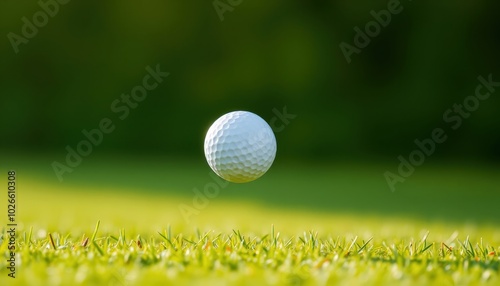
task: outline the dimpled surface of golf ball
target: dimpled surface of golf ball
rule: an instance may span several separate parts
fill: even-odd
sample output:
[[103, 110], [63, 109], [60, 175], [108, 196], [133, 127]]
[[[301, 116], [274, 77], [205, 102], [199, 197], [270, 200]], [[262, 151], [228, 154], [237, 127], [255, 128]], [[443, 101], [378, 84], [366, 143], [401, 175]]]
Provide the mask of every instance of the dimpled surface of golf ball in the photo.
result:
[[277, 147], [276, 140], [273, 132], [269, 125], [260, 117], [253, 113], [245, 111], [235, 111], [223, 115], [212, 124], [207, 133], [204, 143], [204, 150], [207, 162], [215, 173], [222, 178], [228, 181], [236, 183], [243, 183], [252, 181], [262, 176], [271, 166], [275, 158]]

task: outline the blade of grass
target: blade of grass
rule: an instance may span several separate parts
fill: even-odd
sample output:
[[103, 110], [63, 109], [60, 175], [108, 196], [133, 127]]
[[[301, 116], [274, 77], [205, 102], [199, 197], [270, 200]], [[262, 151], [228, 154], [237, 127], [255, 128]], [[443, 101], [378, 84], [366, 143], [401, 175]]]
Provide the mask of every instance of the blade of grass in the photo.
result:
[[56, 250], [56, 247], [51, 233], [48, 233], [48, 235], [50, 243], [54, 250]]
[[373, 237], [372, 237], [367, 241], [359, 248], [358, 253], [358, 254], [362, 253], [360, 252], [364, 250], [363, 249], [368, 245], [368, 243], [372, 241]]
[[98, 220], [96, 224], [96, 226], [93, 233], [91, 238], [91, 242], [94, 242], [100, 225], [100, 220]]

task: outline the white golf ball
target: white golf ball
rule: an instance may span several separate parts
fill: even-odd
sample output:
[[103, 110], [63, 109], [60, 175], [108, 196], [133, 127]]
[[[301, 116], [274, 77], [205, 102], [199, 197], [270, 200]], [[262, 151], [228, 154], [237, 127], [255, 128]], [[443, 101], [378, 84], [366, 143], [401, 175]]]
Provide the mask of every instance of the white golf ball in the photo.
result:
[[204, 150], [207, 162], [215, 173], [222, 178], [228, 181], [236, 183], [243, 183], [252, 181], [262, 176], [271, 166], [275, 158], [277, 147], [275, 136], [270, 126], [260, 117], [253, 113], [245, 111], [235, 111], [223, 115], [212, 124], [207, 133], [204, 143]]

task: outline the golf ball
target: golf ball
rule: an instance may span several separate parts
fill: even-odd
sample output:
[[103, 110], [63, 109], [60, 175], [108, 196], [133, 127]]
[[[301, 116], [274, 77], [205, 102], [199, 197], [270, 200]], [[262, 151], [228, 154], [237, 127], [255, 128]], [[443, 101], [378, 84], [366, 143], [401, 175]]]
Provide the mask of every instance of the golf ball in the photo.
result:
[[206, 159], [212, 170], [220, 177], [228, 181], [236, 183], [243, 183], [252, 181], [262, 176], [271, 166], [275, 158], [277, 147], [275, 136], [270, 126], [260, 117], [253, 113], [245, 111], [235, 111], [226, 114], [217, 119], [211, 126], [206, 135], [204, 143], [204, 150]]

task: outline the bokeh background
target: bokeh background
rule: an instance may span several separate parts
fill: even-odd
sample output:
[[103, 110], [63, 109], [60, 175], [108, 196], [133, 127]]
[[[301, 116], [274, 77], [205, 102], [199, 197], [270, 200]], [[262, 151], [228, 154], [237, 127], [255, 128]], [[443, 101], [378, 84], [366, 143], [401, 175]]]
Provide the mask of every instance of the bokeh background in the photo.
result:
[[[498, 1], [470, 1], [465, 3], [453, 1], [402, 1], [403, 12], [392, 16], [391, 23], [348, 63], [339, 47], [341, 41], [352, 45], [356, 27], [362, 28], [374, 18], [369, 12], [387, 9], [388, 1], [243, 1], [220, 18], [212, 1], [73, 1], [59, 6], [59, 12], [15, 53], [7, 35], [12, 32], [20, 36], [24, 17], [32, 21], [34, 14], [42, 9], [36, 1], [2, 1], [0, 22], [3, 39], [0, 43], [2, 88], [0, 102], [2, 170], [17, 169], [20, 180], [39, 180], [77, 194], [77, 186], [109, 188], [120, 191], [178, 196], [189, 205], [194, 188], [201, 188], [212, 180], [203, 153], [203, 141], [206, 130], [217, 117], [232, 110], [249, 110], [269, 121], [285, 108], [296, 116], [281, 132], [277, 132], [278, 154], [273, 168], [262, 178], [252, 184], [227, 186], [215, 200], [251, 201], [268, 206], [317, 211], [418, 216], [423, 218], [480, 222], [494, 221], [500, 195], [500, 118], [500, 88], [467, 119], [458, 130], [451, 130], [442, 117], [445, 111], [474, 93], [480, 74], [500, 81], [500, 29]], [[394, 193], [390, 191], [383, 175], [385, 171], [397, 172], [399, 154], [406, 157], [415, 147], [414, 140], [428, 138], [436, 126], [445, 129], [449, 137]], [[103, 117], [110, 117], [117, 126], [72, 173], [65, 174], [63, 183], [57, 180], [51, 165], [55, 161], [64, 163], [67, 145], [74, 147], [83, 137], [82, 130], [96, 128]], [[158, 65], [171, 75], [122, 121], [109, 109], [112, 102], [142, 82], [146, 67]]]

